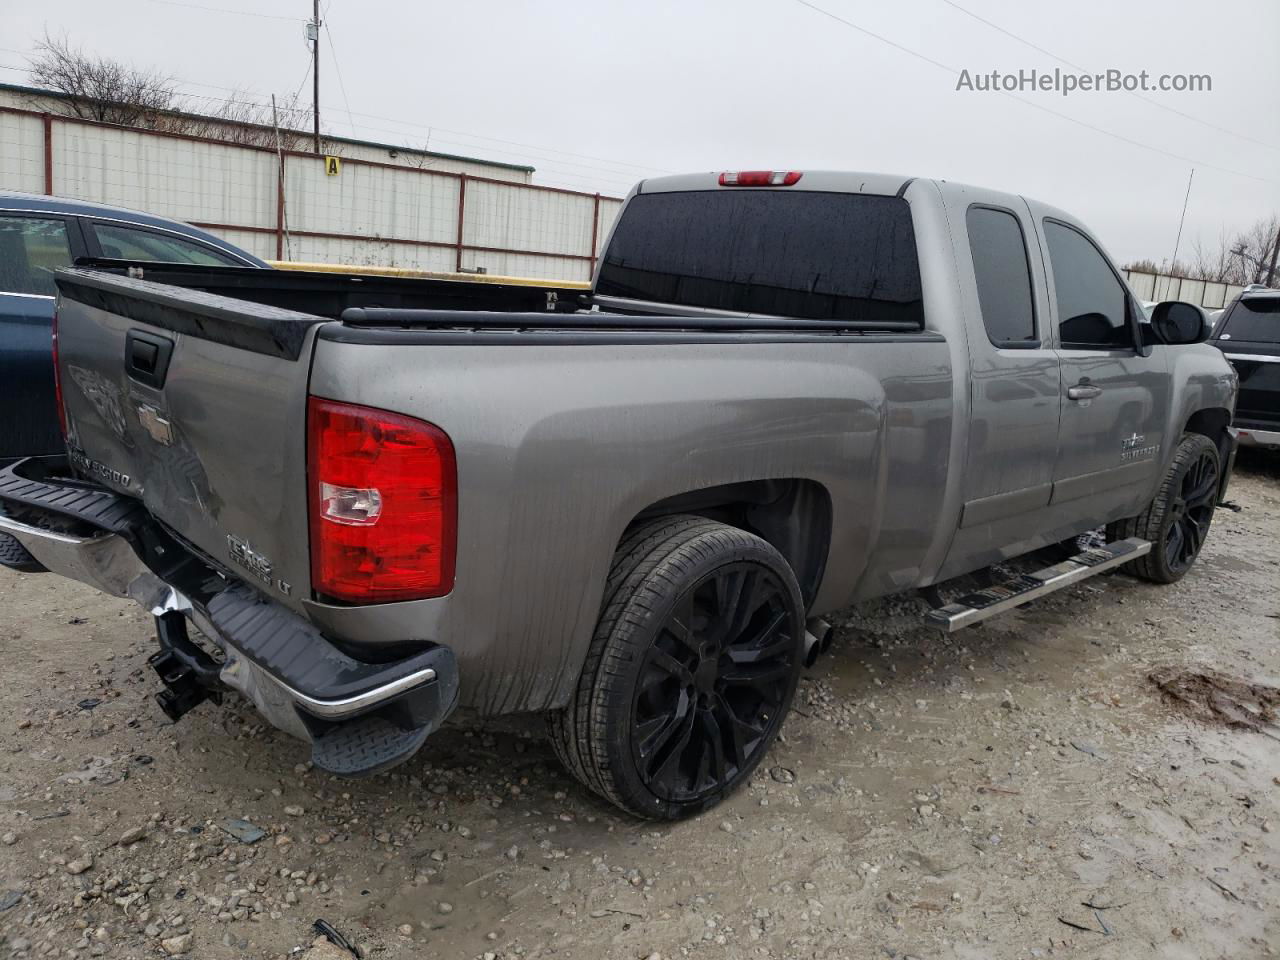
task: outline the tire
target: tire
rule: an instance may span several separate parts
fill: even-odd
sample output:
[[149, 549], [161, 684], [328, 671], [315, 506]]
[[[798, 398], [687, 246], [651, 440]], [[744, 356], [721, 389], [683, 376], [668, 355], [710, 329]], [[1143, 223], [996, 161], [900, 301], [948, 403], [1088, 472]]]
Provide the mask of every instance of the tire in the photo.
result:
[[633, 529], [618, 547], [607, 581], [601, 615], [570, 705], [549, 717], [550, 740], [563, 764], [585, 787], [627, 812], [648, 819], [675, 820], [709, 809], [749, 778], [773, 742], [790, 707], [804, 659], [804, 607], [796, 577], [784, 558], [767, 542], [743, 530], [683, 514], [648, 522]]
[[1149, 553], [1127, 565], [1125, 569], [1136, 576], [1154, 583], [1169, 584], [1179, 581], [1192, 566], [1208, 534], [1216, 504], [1221, 473], [1218, 449], [1210, 438], [1199, 434], [1183, 434], [1167, 474], [1151, 504], [1138, 516], [1109, 524], [1106, 531], [1108, 541], [1136, 537], [1148, 540], [1154, 545]]
[[8, 534], [0, 533], [0, 565], [22, 572], [43, 572], [44, 568], [17, 539]]

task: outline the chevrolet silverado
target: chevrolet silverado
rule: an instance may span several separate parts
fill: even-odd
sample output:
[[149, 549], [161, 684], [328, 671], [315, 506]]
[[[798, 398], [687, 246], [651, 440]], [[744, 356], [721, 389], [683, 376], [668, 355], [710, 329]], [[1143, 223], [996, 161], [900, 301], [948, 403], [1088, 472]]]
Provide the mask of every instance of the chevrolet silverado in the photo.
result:
[[[67, 457], [26, 459], [0, 472], [0, 522], [45, 568], [136, 600], [157, 617], [161, 705], [171, 717], [237, 689], [275, 725], [308, 742], [316, 766], [339, 775], [365, 775], [408, 760], [459, 703], [484, 714], [545, 711], [552, 743], [570, 773], [602, 797], [639, 816], [672, 819], [707, 809], [753, 773], [784, 721], [801, 671], [830, 632], [820, 615], [868, 598], [916, 589], [935, 601], [925, 621], [950, 631], [1116, 566], [1159, 584], [1180, 580], [1196, 559], [1231, 470], [1236, 379], [1197, 306], [1162, 302], [1147, 318], [1097, 239], [1071, 215], [1018, 195], [914, 177], [819, 171], [745, 171], [649, 179], [630, 192], [585, 298], [556, 313], [290, 301], [264, 278], [242, 288], [215, 280], [219, 269], [60, 269], [55, 362]], [[1016, 556], [1062, 550], [1046, 568], [945, 602], [937, 585]], [[1106, 543], [1060, 548], [1101, 527]]]

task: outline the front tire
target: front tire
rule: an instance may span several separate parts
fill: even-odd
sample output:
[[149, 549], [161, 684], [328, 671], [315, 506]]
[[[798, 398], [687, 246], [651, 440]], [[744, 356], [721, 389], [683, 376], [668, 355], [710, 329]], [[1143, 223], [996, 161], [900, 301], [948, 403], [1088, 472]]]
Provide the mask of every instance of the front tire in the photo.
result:
[[633, 530], [618, 548], [606, 586], [603, 608], [573, 700], [549, 719], [551, 740], [562, 762], [586, 787], [629, 813], [650, 819], [675, 820], [710, 808], [748, 778], [772, 744], [789, 709], [803, 661], [804, 609], [795, 574], [773, 546], [746, 531], [693, 516], [674, 516], [646, 523]]
[[1199, 434], [1185, 434], [1179, 443], [1168, 472], [1151, 504], [1139, 516], [1107, 525], [1107, 541], [1136, 537], [1148, 540], [1153, 544], [1150, 552], [1127, 566], [1128, 572], [1152, 582], [1166, 584], [1177, 582], [1187, 573], [1197, 558], [1209, 531], [1217, 501], [1221, 475], [1219, 451], [1210, 438]]

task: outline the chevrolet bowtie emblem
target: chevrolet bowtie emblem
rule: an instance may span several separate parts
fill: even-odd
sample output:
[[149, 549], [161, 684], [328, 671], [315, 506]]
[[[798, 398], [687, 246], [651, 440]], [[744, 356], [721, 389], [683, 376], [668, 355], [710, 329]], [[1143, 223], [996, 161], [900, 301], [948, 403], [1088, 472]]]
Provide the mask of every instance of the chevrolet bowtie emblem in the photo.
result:
[[138, 417], [141, 425], [156, 442], [167, 446], [172, 444], [172, 430], [170, 421], [163, 416], [156, 407], [146, 404], [140, 404], [138, 408]]

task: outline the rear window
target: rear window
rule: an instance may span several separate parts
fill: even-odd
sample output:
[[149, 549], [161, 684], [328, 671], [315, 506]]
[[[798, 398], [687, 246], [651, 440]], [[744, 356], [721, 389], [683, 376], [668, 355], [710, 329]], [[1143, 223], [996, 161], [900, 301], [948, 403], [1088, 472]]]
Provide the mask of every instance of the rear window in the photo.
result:
[[1219, 339], [1268, 343], [1280, 343], [1280, 297], [1256, 297], [1236, 301], [1222, 323], [1221, 328], [1216, 334]]
[[850, 194], [746, 189], [637, 195], [627, 205], [603, 259], [595, 293], [659, 303], [806, 319], [908, 322], [923, 326], [920, 274], [909, 207], [903, 198]]

